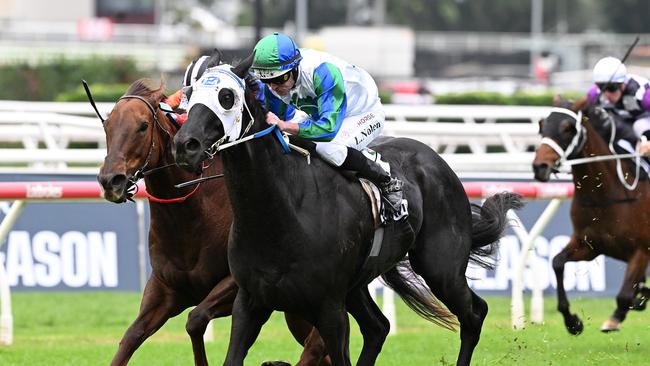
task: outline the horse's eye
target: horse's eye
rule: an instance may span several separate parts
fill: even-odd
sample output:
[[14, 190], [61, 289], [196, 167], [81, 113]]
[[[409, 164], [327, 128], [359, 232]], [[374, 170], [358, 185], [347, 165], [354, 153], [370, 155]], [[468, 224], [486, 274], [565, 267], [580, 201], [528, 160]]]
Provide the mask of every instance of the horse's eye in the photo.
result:
[[148, 128], [148, 123], [146, 122], [142, 122], [138, 130], [138, 132], [146, 132], [146, 131]]
[[235, 99], [234, 92], [230, 89], [222, 89], [219, 91], [218, 98], [219, 102], [222, 107], [226, 110], [228, 110], [232, 108], [234, 104]]

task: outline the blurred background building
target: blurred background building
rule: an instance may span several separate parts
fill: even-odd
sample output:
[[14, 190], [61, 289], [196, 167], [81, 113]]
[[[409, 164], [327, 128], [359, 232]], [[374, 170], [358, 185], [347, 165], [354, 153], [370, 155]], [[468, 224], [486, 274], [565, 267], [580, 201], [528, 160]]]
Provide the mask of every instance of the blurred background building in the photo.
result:
[[650, 25], [645, 18], [650, 9], [650, 2], [638, 0], [623, 1], [611, 0], [501, 0], [497, 1], [477, 0], [360, 0], [319, 2], [304, 0], [198, 0], [175, 2], [167, 0], [60, 0], [52, 3], [35, 0], [0, 0], [0, 65], [20, 64], [35, 65], [64, 59], [69, 60], [89, 58], [129, 58], [139, 72], [149, 75], [165, 74], [172, 85], [177, 85], [178, 77], [192, 58], [215, 47], [222, 49], [228, 57], [244, 57], [259, 36], [277, 30], [292, 34], [305, 46], [327, 50], [366, 68], [389, 90], [411, 94], [462, 92], [476, 90], [510, 93], [520, 90], [582, 90], [588, 86], [591, 68], [597, 59], [606, 55], [622, 56], [638, 33], [643, 37], [628, 61], [631, 70], [647, 76], [650, 63]]

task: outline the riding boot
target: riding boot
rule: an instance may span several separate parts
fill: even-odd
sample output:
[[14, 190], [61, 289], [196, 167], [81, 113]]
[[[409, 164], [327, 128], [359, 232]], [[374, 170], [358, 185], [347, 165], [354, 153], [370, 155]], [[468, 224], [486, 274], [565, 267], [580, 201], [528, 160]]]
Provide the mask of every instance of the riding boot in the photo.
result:
[[403, 194], [402, 191], [403, 182], [395, 177], [391, 177], [379, 164], [370, 160], [358, 150], [348, 147], [347, 156], [341, 167], [343, 169], [356, 171], [358, 177], [367, 179], [377, 186], [381, 191], [382, 198], [385, 204], [386, 213], [386, 217], [392, 218], [401, 211], [401, 206]]

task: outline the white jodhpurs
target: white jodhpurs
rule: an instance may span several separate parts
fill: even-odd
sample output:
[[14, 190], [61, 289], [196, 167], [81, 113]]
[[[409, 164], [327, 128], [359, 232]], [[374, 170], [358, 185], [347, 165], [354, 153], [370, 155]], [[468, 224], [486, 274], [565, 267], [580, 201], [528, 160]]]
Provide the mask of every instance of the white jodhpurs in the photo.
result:
[[347, 157], [347, 147], [362, 150], [376, 138], [380, 135], [383, 129], [385, 120], [385, 113], [381, 110], [375, 110], [361, 115], [351, 116], [345, 118], [339, 131], [333, 140], [326, 142], [316, 142], [316, 151], [322, 158], [334, 166], [341, 166]]
[[643, 136], [644, 132], [650, 130], [650, 116], [644, 116], [634, 121], [633, 126], [634, 130], [638, 137]]

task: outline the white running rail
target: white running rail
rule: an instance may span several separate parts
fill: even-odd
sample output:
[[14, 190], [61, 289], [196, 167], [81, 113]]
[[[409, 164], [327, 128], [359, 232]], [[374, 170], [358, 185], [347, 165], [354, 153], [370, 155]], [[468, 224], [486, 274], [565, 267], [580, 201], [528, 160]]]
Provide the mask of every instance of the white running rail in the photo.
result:
[[[406, 105], [385, 105], [387, 124], [383, 134], [416, 139], [434, 148], [458, 172], [491, 171], [530, 172], [534, 147], [539, 143], [537, 121], [549, 113], [550, 108], [544, 107], [449, 105], [410, 106]], [[84, 165], [95, 170], [105, 156], [105, 139], [101, 124], [88, 102], [46, 102], [0, 101], [0, 143], [15, 145], [0, 148], [0, 166], [26, 166], [29, 171], [48, 170], [61, 171], [80, 170], [69, 165]], [[113, 103], [99, 103], [98, 108], [104, 116], [112, 109]], [[74, 150], [80, 143], [88, 147], [81, 150]]]

